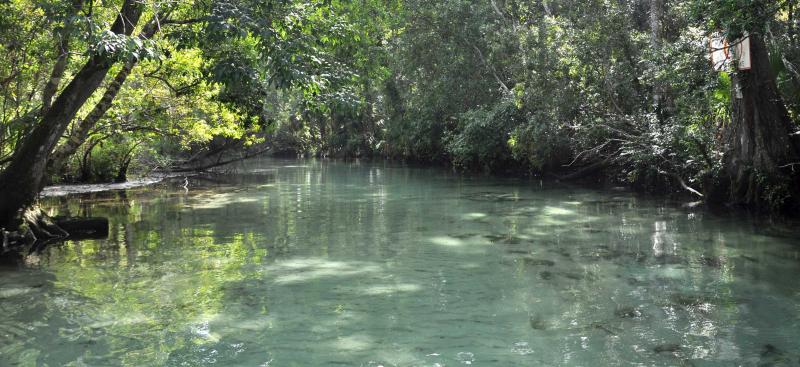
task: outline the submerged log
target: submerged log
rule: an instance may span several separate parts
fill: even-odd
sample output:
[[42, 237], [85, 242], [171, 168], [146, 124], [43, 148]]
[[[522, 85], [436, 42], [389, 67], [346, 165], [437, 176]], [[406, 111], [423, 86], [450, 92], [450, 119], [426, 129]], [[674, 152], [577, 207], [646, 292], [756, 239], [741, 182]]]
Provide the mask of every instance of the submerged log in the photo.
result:
[[107, 238], [109, 231], [109, 222], [107, 218], [97, 217], [78, 218], [70, 217], [55, 217], [53, 219], [55, 223], [69, 234], [67, 239], [100, 239]]

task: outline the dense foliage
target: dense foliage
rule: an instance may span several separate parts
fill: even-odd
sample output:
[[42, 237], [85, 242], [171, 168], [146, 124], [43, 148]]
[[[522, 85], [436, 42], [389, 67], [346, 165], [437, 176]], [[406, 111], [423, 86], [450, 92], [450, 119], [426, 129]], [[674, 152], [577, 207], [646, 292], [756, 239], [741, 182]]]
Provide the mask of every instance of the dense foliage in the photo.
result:
[[[0, 161], [6, 164], [52, 101], [56, 92], [46, 90], [53, 80], [59, 89], [93, 56], [108, 55], [115, 62], [104, 83], [79, 110], [64, 135], [79, 140], [80, 148], [69, 152], [68, 167], [53, 167], [51, 179], [109, 180], [132, 158], [145, 169], [158, 168], [221, 145], [243, 149], [264, 141], [263, 135], [280, 115], [269, 105], [279, 90], [312, 91], [339, 80], [350, 72], [325, 52], [351, 32], [329, 1], [239, 1], [155, 2], [143, 4], [142, 20], [131, 35], [115, 34], [107, 30], [119, 11], [120, 1], [98, 3], [75, 0], [72, 5], [61, 1], [0, 1], [0, 52], [7, 56], [0, 60], [2, 99], [0, 139]], [[84, 134], [77, 133], [86, 124]]]
[[[222, 161], [234, 151], [349, 157], [377, 156], [450, 164], [466, 170], [511, 171], [562, 178], [599, 178], [659, 191], [687, 190], [706, 197], [735, 174], [730, 165], [742, 164], [725, 155], [732, 149], [725, 132], [750, 110], [768, 110], [791, 123], [787, 139], [793, 142], [800, 108], [800, 65], [795, 0], [730, 0], [710, 2], [695, 0], [546, 1], [540, 0], [355, 0], [220, 0], [147, 3], [135, 33], [128, 36], [107, 31], [122, 2], [2, 0], [0, 6], [0, 91], [0, 164], [7, 164], [64, 84], [58, 81], [75, 76], [81, 64], [95, 55], [111, 54], [114, 64], [107, 78], [72, 120], [59, 146], [79, 141], [72, 149], [56, 149], [55, 158], [66, 158], [48, 169], [49, 180], [123, 180], [128, 167], [147, 169], [182, 166], [188, 162]], [[715, 69], [709, 60], [709, 38], [719, 34], [734, 45], [747, 35], [766, 48], [769, 66], [757, 75], [778, 87], [779, 97], [750, 109], [734, 107], [742, 90], [755, 95], [733, 63]], [[747, 180], [761, 188], [742, 194], [730, 187], [721, 201], [747, 196], [746, 203], [779, 208], [791, 201], [797, 142], [783, 154], [772, 153], [746, 166], [755, 174]], [[81, 121], [93, 120], [81, 135]], [[92, 113], [106, 101], [99, 114]]]
[[[465, 169], [495, 172], [509, 170], [563, 178], [598, 177], [651, 190], [713, 191], [723, 176], [726, 151], [731, 149], [722, 134], [733, 118], [731, 92], [741, 88], [732, 84], [732, 76], [742, 73], [731, 64], [715, 68], [709, 59], [709, 38], [720, 35], [734, 45], [747, 33], [763, 39], [769, 51], [769, 63], [794, 128], [799, 110], [800, 74], [794, 1], [728, 1], [710, 2], [690, 0], [562, 1], [505, 0], [473, 1], [458, 0], [430, 1], [408, 0], [393, 8], [396, 18], [382, 20], [383, 32], [371, 35], [378, 47], [369, 48], [374, 64], [369, 87], [359, 88], [361, 108], [355, 111], [328, 104], [325, 115], [301, 113], [297, 119], [278, 121], [277, 149], [331, 156], [376, 155], [423, 161], [447, 162]], [[780, 208], [792, 193], [766, 188], [747, 204]], [[792, 178], [781, 176], [780, 180], [790, 182]]]

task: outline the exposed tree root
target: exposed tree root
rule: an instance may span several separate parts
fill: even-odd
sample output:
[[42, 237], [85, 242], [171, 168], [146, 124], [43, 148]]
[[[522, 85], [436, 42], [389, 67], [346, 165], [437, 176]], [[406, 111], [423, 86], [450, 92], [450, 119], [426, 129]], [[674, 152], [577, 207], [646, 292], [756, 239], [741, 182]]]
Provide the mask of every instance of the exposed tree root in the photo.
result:
[[62, 239], [68, 237], [69, 233], [56, 224], [51, 218], [38, 207], [33, 207], [33, 208], [26, 210], [23, 216], [23, 220], [27, 227], [37, 239], [47, 240], [50, 239]]
[[36, 241], [34, 237], [30, 232], [17, 230], [18, 231], [8, 231], [4, 228], [0, 228], [0, 236], [2, 236], [2, 249], [0, 249], [0, 254], [3, 254], [11, 252], [19, 252], [29, 245]]
[[50, 218], [43, 210], [34, 206], [21, 214], [20, 223], [15, 230], [8, 231], [4, 228], [0, 228], [0, 242], [2, 246], [0, 254], [19, 252], [37, 252], [42, 250], [50, 244], [70, 239], [105, 238], [108, 234], [108, 220], [104, 218]]

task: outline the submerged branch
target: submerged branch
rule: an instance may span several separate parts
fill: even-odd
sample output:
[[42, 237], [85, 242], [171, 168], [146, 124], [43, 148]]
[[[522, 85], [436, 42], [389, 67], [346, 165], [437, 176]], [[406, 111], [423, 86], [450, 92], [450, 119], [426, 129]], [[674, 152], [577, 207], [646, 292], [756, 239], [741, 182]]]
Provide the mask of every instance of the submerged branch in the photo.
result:
[[705, 197], [702, 193], [691, 187], [686, 184], [686, 183], [678, 174], [674, 173], [667, 172], [662, 170], [658, 170], [659, 173], [662, 174], [675, 178], [681, 186], [681, 187], [690, 192], [702, 198]]
[[581, 156], [585, 154], [593, 151], [598, 152], [602, 149], [607, 145], [613, 141], [609, 140], [604, 143], [594, 147], [585, 150], [578, 153], [572, 161], [568, 164], [564, 165], [565, 167], [569, 167], [571, 166], [579, 160]]
[[577, 171], [566, 175], [558, 175], [554, 173], [549, 173], [555, 178], [562, 181], [566, 181], [577, 180], [588, 176], [603, 169], [610, 163], [611, 159], [610, 156], [606, 158], [595, 162], [581, 168]]

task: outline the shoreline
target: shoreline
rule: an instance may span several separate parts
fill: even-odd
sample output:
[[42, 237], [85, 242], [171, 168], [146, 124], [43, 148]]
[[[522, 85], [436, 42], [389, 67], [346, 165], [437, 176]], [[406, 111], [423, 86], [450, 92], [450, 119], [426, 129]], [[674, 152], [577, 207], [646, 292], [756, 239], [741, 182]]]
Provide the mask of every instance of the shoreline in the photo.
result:
[[120, 183], [104, 183], [82, 184], [68, 184], [48, 186], [43, 189], [39, 196], [43, 198], [67, 196], [77, 194], [81, 194], [130, 189], [153, 185], [162, 182], [167, 179], [177, 177], [186, 176], [181, 174], [172, 174], [168, 173], [166, 174], [150, 175]]

